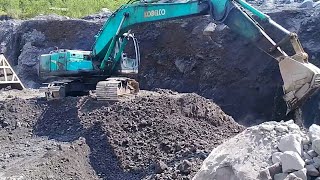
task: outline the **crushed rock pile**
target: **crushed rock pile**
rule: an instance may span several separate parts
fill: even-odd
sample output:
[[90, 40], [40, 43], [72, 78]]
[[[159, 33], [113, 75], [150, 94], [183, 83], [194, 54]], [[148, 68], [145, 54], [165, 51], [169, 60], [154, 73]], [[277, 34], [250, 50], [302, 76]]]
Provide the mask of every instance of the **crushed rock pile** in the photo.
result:
[[178, 178], [191, 179], [212, 149], [243, 130], [244, 128], [236, 123], [231, 117], [227, 115], [216, 105], [212, 102], [195, 94], [181, 94], [160, 89], [158, 92], [151, 92], [143, 91], [135, 98], [112, 104], [104, 102], [98, 102], [89, 97], [70, 97], [60, 100], [48, 102], [40, 98], [27, 100], [16, 98], [0, 101], [0, 144], [0, 178], [50, 179], [58, 179], [62, 177], [70, 179], [174, 179]]
[[174, 93], [170, 92], [148, 93], [140, 96], [133, 100], [122, 102], [112, 106], [98, 109], [93, 112], [86, 113], [81, 115], [85, 122], [102, 122], [110, 143], [119, 159], [122, 166], [125, 170], [142, 171], [150, 171], [153, 173], [148, 178], [155, 179], [164, 178], [175, 179], [185, 177], [191, 178], [199, 168], [202, 162], [213, 148], [222, 143], [227, 139], [242, 131], [243, 127], [238, 125], [231, 117], [227, 115], [216, 105], [211, 101], [199, 96], [195, 94], [180, 94]]
[[309, 131], [303, 130], [291, 120], [286, 122], [267, 122], [260, 125], [251, 127], [214, 149], [204, 162], [201, 168], [194, 178], [196, 180], [216, 179], [223, 180], [235, 179], [246, 180], [288, 180], [290, 179], [295, 180], [320, 179], [319, 175], [320, 159], [319, 155], [320, 153], [320, 126], [314, 124], [309, 129]]
[[320, 179], [320, 172], [319, 174], [320, 166], [320, 126], [315, 124], [309, 127], [308, 133], [301, 136], [297, 134], [288, 134], [280, 139], [278, 146], [279, 152], [274, 153], [272, 156], [272, 162], [275, 164], [279, 164], [282, 168], [282, 172], [274, 175], [274, 179], [279, 180], [295, 176], [303, 180], [314, 178]]

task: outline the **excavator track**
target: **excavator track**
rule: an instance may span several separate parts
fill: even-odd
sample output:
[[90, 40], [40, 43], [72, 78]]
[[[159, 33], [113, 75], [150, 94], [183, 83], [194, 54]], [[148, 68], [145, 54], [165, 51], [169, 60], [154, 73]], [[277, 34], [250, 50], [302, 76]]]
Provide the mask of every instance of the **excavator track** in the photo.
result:
[[119, 84], [117, 83], [111, 83], [107, 81], [101, 81], [97, 84], [96, 88], [96, 92], [97, 100], [102, 101], [118, 101], [118, 92], [117, 94]]
[[52, 100], [64, 98], [66, 95], [66, 91], [65, 82], [52, 82], [48, 84], [47, 87], [42, 87], [41, 86], [40, 91], [45, 93], [45, 96], [47, 100]]
[[114, 78], [109, 78], [105, 81], [101, 81], [97, 83], [96, 90], [96, 94], [97, 100], [102, 101], [119, 101], [119, 98], [122, 97], [135, 94], [139, 92], [139, 87], [138, 83], [134, 80], [129, 78], [119, 77], [112, 77]]

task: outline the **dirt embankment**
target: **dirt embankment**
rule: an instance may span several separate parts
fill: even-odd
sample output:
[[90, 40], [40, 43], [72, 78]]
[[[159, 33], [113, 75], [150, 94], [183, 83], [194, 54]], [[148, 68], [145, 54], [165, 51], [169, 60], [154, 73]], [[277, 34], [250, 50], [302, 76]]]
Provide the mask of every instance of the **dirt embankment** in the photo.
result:
[[[139, 40], [142, 57], [142, 63], [138, 79], [143, 89], [163, 88], [175, 90], [181, 92], [195, 92], [202, 96], [214, 100], [226, 112], [231, 115], [239, 122], [246, 125], [256, 124], [268, 120], [280, 120], [285, 118], [286, 107], [282, 99], [282, 82], [276, 61], [266, 55], [249, 43], [223, 26], [218, 26], [212, 35], [208, 36], [203, 35], [203, 31], [208, 23], [212, 22], [211, 17], [197, 17], [188, 19], [146, 24], [133, 28]], [[40, 54], [48, 53], [56, 47], [70, 49], [77, 49], [90, 50], [94, 40], [94, 36], [102, 26], [103, 21], [74, 20], [62, 17], [51, 16], [49, 17], [40, 17], [30, 20], [24, 21], [10, 20], [1, 22], [0, 31], [0, 39], [5, 45], [5, 54], [18, 71], [21, 78], [29, 87], [38, 87], [40, 82], [37, 78], [37, 61]], [[299, 34], [303, 45], [310, 56], [310, 61], [316, 65], [320, 65], [319, 45], [317, 44], [319, 37], [318, 29], [319, 13], [308, 10], [289, 10], [270, 13], [271, 17], [286, 28]], [[308, 126], [318, 120], [319, 109], [315, 108], [318, 98], [304, 107]], [[266, 25], [266, 31], [278, 37], [278, 33], [274, 33], [274, 29]]]
[[242, 131], [243, 127], [238, 125], [231, 117], [227, 115], [216, 105], [212, 102], [195, 94], [182, 94], [162, 90], [158, 92], [143, 92], [134, 99], [112, 104], [108, 104], [95, 101], [88, 97], [75, 98], [71, 97], [63, 100], [53, 101], [13, 99], [0, 102], [1, 125], [0, 130], [1, 141], [0, 154], [0, 165], [2, 169], [0, 177], [22, 177], [26, 179], [43, 178], [57, 179], [61, 178], [94, 179], [100, 178], [107, 179], [128, 179], [191, 178], [200, 167], [202, 162], [213, 148]]
[[[140, 40], [142, 59], [141, 73], [139, 80], [143, 88], [153, 89], [153, 87], [168, 88], [176, 90], [180, 92], [196, 92], [200, 95], [212, 99], [227, 113], [233, 116], [238, 122], [248, 125], [258, 124], [264, 121], [285, 119], [286, 107], [282, 99], [282, 82], [277, 62], [262, 52], [253, 45], [224, 27], [218, 26], [211, 36], [203, 36], [203, 30], [211, 20], [209, 17], [198, 18], [196, 17], [188, 20], [156, 23], [152, 24], [147, 24], [135, 30]], [[297, 32], [301, 39], [302, 44], [310, 57], [310, 61], [320, 67], [320, 57], [319, 50], [320, 46], [316, 44], [319, 37], [318, 29], [319, 19], [319, 12], [306, 11], [300, 10], [287, 10], [289, 11], [274, 12], [269, 14], [273, 19], [280, 24], [291, 31]], [[308, 104], [304, 107], [305, 117], [308, 120], [307, 125], [318, 122], [319, 109], [317, 103], [320, 97], [315, 97], [313, 101]], [[280, 40], [279, 34], [273, 27], [265, 26], [266, 31], [278, 40]]]

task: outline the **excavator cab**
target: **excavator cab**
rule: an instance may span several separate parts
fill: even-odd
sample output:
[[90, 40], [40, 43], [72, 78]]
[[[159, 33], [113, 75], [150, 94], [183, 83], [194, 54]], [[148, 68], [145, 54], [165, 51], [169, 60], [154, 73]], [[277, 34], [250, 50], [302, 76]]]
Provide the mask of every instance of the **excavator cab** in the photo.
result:
[[129, 32], [123, 34], [123, 37], [119, 38], [118, 43], [116, 43], [116, 49], [120, 47], [122, 43], [126, 43], [125, 49], [121, 52], [121, 55], [119, 64], [118, 69], [118, 73], [122, 75], [131, 74], [138, 74], [138, 69], [140, 62], [140, 54], [139, 45], [137, 40], [134, 35]]

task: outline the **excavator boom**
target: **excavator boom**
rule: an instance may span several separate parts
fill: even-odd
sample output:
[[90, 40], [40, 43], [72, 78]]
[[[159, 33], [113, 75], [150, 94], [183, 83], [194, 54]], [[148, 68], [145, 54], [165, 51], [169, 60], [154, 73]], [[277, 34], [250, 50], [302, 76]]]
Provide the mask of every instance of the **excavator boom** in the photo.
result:
[[[71, 69], [74, 72], [82, 71], [94, 72], [108, 76], [113, 76], [118, 73], [122, 74], [137, 73], [140, 60], [138, 44], [130, 29], [133, 26], [142, 23], [175, 19], [179, 19], [194, 16], [210, 15], [217, 22], [226, 24], [231, 30], [257, 45], [257, 47], [271, 56], [279, 62], [280, 71], [284, 82], [284, 99], [287, 103], [289, 112], [299, 106], [319, 88], [319, 79], [320, 69], [308, 62], [308, 56], [304, 51], [296, 35], [290, 32], [275, 22], [268, 16], [251, 6], [243, 0], [192, 0], [185, 2], [162, 3], [156, 0], [136, 0], [131, 3], [123, 5], [109, 17], [103, 27], [96, 36], [96, 39], [89, 56], [88, 51], [76, 52], [68, 50], [56, 52], [60, 55], [55, 54], [42, 56], [43, 64], [51, 62], [51, 57], [56, 58], [55, 61], [66, 62], [70, 59], [77, 59], [80, 68]], [[276, 42], [268, 35], [251, 14], [255, 16], [260, 20], [268, 23], [284, 34], [284, 38], [280, 42]], [[124, 52], [125, 47], [131, 38], [134, 43], [136, 55], [134, 59], [127, 57]], [[289, 43], [293, 48], [296, 54], [290, 55], [280, 48]], [[69, 70], [61, 70], [62, 74]], [[82, 57], [84, 61], [79, 61]], [[42, 66], [47, 69], [46, 65]], [[58, 59], [62, 57], [61, 61]]]

